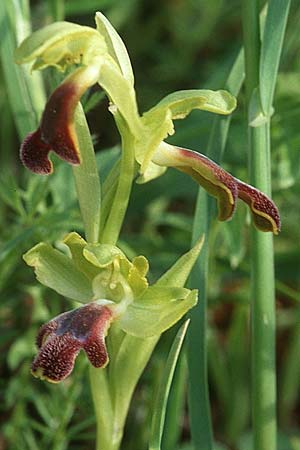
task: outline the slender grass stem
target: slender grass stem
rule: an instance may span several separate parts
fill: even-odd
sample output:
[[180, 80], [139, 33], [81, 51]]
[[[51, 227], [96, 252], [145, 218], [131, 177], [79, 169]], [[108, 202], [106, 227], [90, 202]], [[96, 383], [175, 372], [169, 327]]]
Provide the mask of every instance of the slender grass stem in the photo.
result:
[[[252, 289], [251, 293], [252, 301], [252, 413], [254, 440], [254, 450], [260, 450], [276, 449], [276, 381], [275, 358], [275, 301], [273, 247], [273, 237], [269, 234], [263, 234], [253, 228], [251, 236], [252, 246], [251, 264], [252, 276]], [[249, 130], [251, 155], [250, 170], [251, 183], [268, 193], [270, 189], [269, 158], [269, 122], [262, 126]]]
[[[191, 277], [191, 286], [199, 288], [199, 302], [190, 314], [192, 320], [189, 328], [187, 353], [189, 372], [189, 407], [193, 442], [196, 449], [207, 450], [213, 450], [213, 437], [209, 401], [207, 367], [207, 295], [209, 250], [208, 243], [213, 215], [213, 202], [203, 189], [199, 189], [194, 220], [192, 242], [194, 243], [200, 235], [205, 234], [205, 241], [199, 258], [194, 267]], [[207, 155], [216, 161], [220, 163], [225, 146], [230, 123], [230, 117], [216, 117], [211, 132]], [[234, 95], [238, 95], [244, 76], [244, 66], [243, 53], [239, 52], [224, 87]]]
[[[253, 445], [255, 450], [276, 450], [276, 386], [275, 353], [275, 289], [273, 251], [273, 237], [269, 234], [263, 234], [252, 228], [251, 238], [252, 248], [251, 260], [252, 282], [251, 296], [252, 302], [252, 408], [253, 434]], [[250, 116], [250, 108], [255, 98], [260, 98], [260, 67], [262, 63], [261, 55], [259, 19], [259, 1], [243, 0], [243, 22], [246, 76], [246, 94], [248, 110], [248, 124], [254, 118]], [[249, 143], [249, 163], [250, 183], [270, 195], [271, 191], [270, 152], [270, 118], [265, 116], [263, 121], [255, 127], [249, 125], [248, 129]], [[264, 116], [260, 102], [256, 102], [256, 115]]]
[[45, 103], [45, 95], [41, 75], [36, 72], [31, 74], [28, 65], [18, 66], [14, 63], [14, 51], [18, 44], [23, 39], [29, 34], [31, 29], [28, 2], [17, 0], [13, 3], [8, 0], [4, 0], [0, 2], [0, 26], [1, 48], [0, 52], [4, 76], [6, 83], [9, 101], [20, 140], [23, 140], [28, 133], [36, 128]]

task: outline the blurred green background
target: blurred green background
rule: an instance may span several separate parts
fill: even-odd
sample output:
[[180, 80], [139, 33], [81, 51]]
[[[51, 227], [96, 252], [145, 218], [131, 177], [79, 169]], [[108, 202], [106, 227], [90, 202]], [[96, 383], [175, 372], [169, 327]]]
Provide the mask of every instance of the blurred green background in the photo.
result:
[[[93, 448], [95, 433], [93, 411], [87, 378], [87, 361], [80, 355], [72, 376], [61, 385], [53, 386], [35, 379], [28, 373], [35, 350], [35, 337], [38, 327], [44, 322], [70, 307], [67, 301], [37, 283], [33, 273], [22, 260], [22, 253], [41, 240], [57, 244], [69, 230], [83, 232], [80, 219], [70, 167], [56, 160], [56, 169], [53, 177], [45, 178], [27, 173], [21, 165], [18, 155], [20, 142], [14, 119], [18, 99], [9, 90], [10, 65], [7, 42], [8, 24], [3, 18], [0, 24], [1, 48], [0, 93], [1, 122], [0, 127], [0, 328], [0, 424], [0, 450], [80, 450]], [[38, 0], [30, 2], [30, 16], [34, 30], [55, 20], [66, 20], [94, 27], [94, 14], [97, 9], [105, 14], [120, 33], [127, 46], [135, 72], [138, 103], [141, 113], [173, 90], [195, 88], [223, 89], [227, 74], [241, 46], [242, 39], [240, 2], [236, 0], [163, 0], [159, 2], [138, 0]], [[300, 46], [299, 37], [300, 5], [294, 0], [289, 19], [276, 91], [272, 124], [273, 197], [279, 208], [282, 220], [282, 232], [275, 240], [276, 283], [278, 328], [277, 335], [279, 450], [300, 450], [300, 308], [300, 229], [299, 225], [300, 163], [300, 73], [299, 68]], [[230, 223], [220, 224], [213, 222], [210, 241], [209, 316], [208, 350], [210, 391], [214, 430], [219, 449], [246, 450], [250, 448], [250, 418], [249, 297], [249, 218], [243, 205], [239, 204], [236, 215]], [[152, 281], [190, 247], [192, 223], [197, 189], [196, 184], [185, 175], [169, 169], [164, 176], [146, 185], [135, 185], [120, 244], [129, 257], [139, 254], [146, 254], [151, 264], [150, 277]], [[163, 336], [135, 393], [126, 428], [123, 450], [146, 450], [154, 392], [175, 331], [171, 330]], [[93, 88], [83, 100], [94, 142], [101, 175], [103, 180], [119, 152], [119, 137], [112, 118], [107, 110], [108, 101], [98, 88]], [[238, 107], [233, 115], [223, 162], [223, 166], [236, 176], [247, 182], [247, 140], [243, 90], [238, 99]], [[213, 118], [212, 114], [196, 111], [183, 121], [176, 121], [176, 134], [169, 141], [205, 153]], [[178, 398], [178, 428], [173, 432], [179, 436], [179, 450], [189, 450], [190, 435], [184, 387]], [[63, 77], [49, 68], [42, 76], [48, 94]], [[10, 2], [17, 23], [18, 8], [26, 10], [26, 1]], [[185, 362], [182, 358], [177, 376], [186, 377]], [[166, 439], [163, 450], [175, 450]], [[24, 31], [17, 28], [14, 33], [18, 36]]]

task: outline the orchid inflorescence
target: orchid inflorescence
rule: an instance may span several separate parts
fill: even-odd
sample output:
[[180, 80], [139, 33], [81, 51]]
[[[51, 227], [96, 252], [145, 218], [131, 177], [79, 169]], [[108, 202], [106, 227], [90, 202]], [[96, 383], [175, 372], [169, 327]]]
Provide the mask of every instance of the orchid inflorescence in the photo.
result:
[[[75, 111], [84, 92], [93, 85], [98, 83], [106, 93], [110, 102], [109, 110], [113, 115], [122, 137], [130, 136], [138, 183], [145, 183], [160, 176], [171, 166], [193, 177], [206, 191], [217, 199], [219, 220], [224, 221], [231, 218], [235, 210], [238, 197], [249, 206], [255, 226], [262, 231], [270, 231], [276, 234], [280, 231], [280, 220], [278, 210], [270, 198], [255, 188], [237, 179], [207, 157], [197, 152], [168, 144], [165, 139], [174, 133], [174, 120], [185, 118], [194, 108], [224, 115], [230, 114], [236, 108], [236, 99], [229, 93], [222, 90], [183, 90], [168, 95], [143, 115], [139, 114], [136, 99], [132, 67], [124, 44], [109, 22], [101, 13], [96, 13], [96, 29], [65, 22], [58, 22], [45, 27], [27, 38], [16, 51], [16, 59], [19, 64], [34, 61], [32, 70], [41, 69], [52, 66], [63, 72], [70, 67], [74, 70], [51, 95], [45, 107], [38, 129], [26, 137], [21, 148], [21, 160], [28, 169], [37, 174], [46, 175], [53, 173], [53, 165], [49, 157], [49, 152], [54, 152], [63, 160], [75, 166], [82, 164], [82, 154], [74, 121]], [[56, 383], [66, 378], [72, 370], [75, 358], [81, 348], [85, 351], [91, 363], [96, 367], [103, 367], [109, 362], [104, 338], [111, 325], [115, 324], [122, 332], [141, 338], [157, 336], [178, 321], [197, 302], [197, 292], [183, 288], [184, 284], [201, 247], [199, 243], [191, 251], [193, 256], [188, 263], [186, 256], [150, 288], [147, 280], [148, 262], [142, 255], [131, 262], [117, 246], [104, 243], [87, 243], [77, 233], [70, 233], [64, 241], [68, 251], [63, 253], [44, 243], [39, 244], [25, 254], [25, 261], [34, 268], [39, 281], [64, 296], [85, 304], [79, 308], [58, 316], [42, 327], [38, 336], [39, 353], [32, 365], [32, 374]], [[174, 274], [181, 281], [174, 283]]]

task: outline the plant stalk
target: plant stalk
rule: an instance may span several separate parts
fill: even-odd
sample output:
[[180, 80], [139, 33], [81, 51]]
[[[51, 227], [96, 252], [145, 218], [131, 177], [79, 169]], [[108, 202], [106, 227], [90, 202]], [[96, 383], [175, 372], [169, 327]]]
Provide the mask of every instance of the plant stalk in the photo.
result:
[[[251, 233], [251, 271], [252, 275], [251, 284], [252, 328], [252, 411], [253, 433], [253, 449], [258, 450], [276, 450], [276, 383], [275, 360], [275, 305], [273, 243], [273, 238], [271, 234], [258, 232], [253, 226]], [[258, 0], [243, 0], [243, 22], [246, 76], [246, 95], [248, 111], [248, 124], [250, 120], [250, 106], [255, 97], [259, 92], [259, 75], [261, 48], [260, 43], [259, 6]], [[258, 126], [254, 127], [249, 124], [248, 128], [249, 144], [249, 165], [250, 183], [269, 195], [271, 191], [270, 156], [270, 119], [266, 118], [265, 122]], [[258, 104], [256, 114], [262, 113]]]

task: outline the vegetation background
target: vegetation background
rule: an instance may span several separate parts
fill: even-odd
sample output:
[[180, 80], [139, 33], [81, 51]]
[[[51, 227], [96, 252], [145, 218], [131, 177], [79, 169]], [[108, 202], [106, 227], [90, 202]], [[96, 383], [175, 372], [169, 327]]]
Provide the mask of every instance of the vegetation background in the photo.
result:
[[[16, 40], [19, 33], [17, 13], [12, 22], [7, 23], [2, 13], [0, 25], [1, 46], [0, 97], [1, 120], [0, 127], [0, 324], [0, 423], [0, 450], [82, 450], [93, 447], [95, 436], [93, 409], [86, 374], [87, 364], [83, 356], [78, 359], [74, 373], [64, 384], [54, 386], [36, 380], [29, 373], [30, 362], [35, 352], [35, 337], [38, 327], [44, 322], [68, 308], [56, 294], [37, 283], [32, 271], [22, 261], [22, 254], [39, 241], [59, 242], [69, 230], [82, 231], [70, 168], [57, 160], [58, 168], [53, 176], [46, 178], [27, 173], [19, 161], [18, 152], [22, 130], [15, 128], [18, 111], [18, 88], [11, 85], [13, 65], [6, 38], [14, 31]], [[126, 44], [133, 64], [140, 112], [148, 109], [162, 97], [175, 90], [194, 88], [223, 88], [227, 74], [242, 44], [241, 9], [239, 0], [163, 0], [159, 2], [148, 0], [30, 0], [30, 13], [33, 30], [56, 20], [66, 20], [94, 27], [95, 10], [103, 12], [118, 30]], [[300, 138], [299, 127], [300, 105], [299, 37], [300, 7], [298, 1], [293, 1], [291, 7], [276, 90], [272, 123], [272, 161], [273, 197], [281, 212], [282, 232], [275, 240], [277, 328], [277, 351], [279, 450], [300, 450], [300, 309], [300, 229], [299, 225], [300, 163]], [[214, 220], [210, 230], [208, 357], [209, 382], [213, 424], [218, 449], [249, 450], [251, 437], [250, 428], [249, 285], [249, 218], [242, 204], [231, 223], [219, 224]], [[197, 190], [196, 184], [184, 175], [169, 169], [166, 175], [147, 185], [135, 185], [120, 245], [129, 257], [144, 253], [150, 260], [152, 281], [189, 248]], [[127, 423], [123, 450], [145, 450], [147, 446], [153, 398], [174, 334], [172, 330], [164, 334], [137, 388]], [[101, 174], [103, 179], [119, 152], [119, 137], [112, 118], [107, 110], [108, 102], [99, 89], [93, 88], [83, 100], [94, 141]], [[177, 444], [180, 450], [191, 450], [186, 398], [187, 369], [184, 356], [177, 367], [172, 397], [172, 414], [168, 413], [163, 450], [173, 450]], [[222, 165], [237, 177], [247, 181], [247, 136], [243, 88], [238, 98], [238, 107], [233, 115]], [[185, 120], [176, 122], [176, 134], [169, 142], [206, 153], [212, 121], [212, 114], [196, 111]], [[49, 69], [43, 75], [48, 94], [60, 82], [60, 75]], [[9, 2], [26, 11], [27, 1]]]

